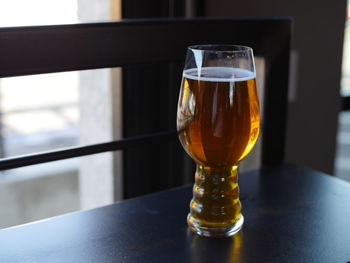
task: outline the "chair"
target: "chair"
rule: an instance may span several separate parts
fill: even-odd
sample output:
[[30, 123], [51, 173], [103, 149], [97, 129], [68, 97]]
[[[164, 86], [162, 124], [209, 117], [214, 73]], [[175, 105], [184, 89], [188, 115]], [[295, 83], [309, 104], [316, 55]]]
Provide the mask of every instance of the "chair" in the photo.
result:
[[[176, 107], [182, 66], [187, 46], [194, 44], [215, 43], [230, 43], [247, 45], [253, 47], [255, 56], [264, 57], [266, 68], [264, 98], [264, 110], [262, 132], [263, 136], [261, 165], [277, 165], [284, 161], [286, 125], [288, 74], [292, 19], [288, 18], [237, 19], [233, 18], [200, 18], [198, 19], [171, 19], [129, 20], [118, 22], [7, 28], [0, 28], [0, 77], [113, 67], [123, 67], [123, 101], [128, 103], [123, 104], [123, 140], [63, 149], [0, 160], [0, 171], [35, 164], [111, 151], [124, 150], [124, 180], [125, 197], [130, 197], [183, 184], [193, 175], [192, 171], [184, 172], [191, 168], [191, 163], [184, 153], [177, 139], [175, 128]], [[143, 92], [137, 82], [150, 76], [153, 80], [156, 73], [158, 77], [160, 71], [162, 76], [155, 86], [151, 81], [143, 86]], [[163, 99], [155, 98], [161, 109], [154, 114], [154, 102], [148, 101], [158, 94]], [[140, 116], [149, 120], [140, 126]], [[145, 68], [145, 64], [153, 64], [153, 68]], [[135, 147], [141, 147], [141, 152], [136, 152]], [[155, 173], [155, 164], [160, 173]], [[153, 91], [152, 95], [144, 89]], [[148, 109], [146, 104], [152, 104]]]

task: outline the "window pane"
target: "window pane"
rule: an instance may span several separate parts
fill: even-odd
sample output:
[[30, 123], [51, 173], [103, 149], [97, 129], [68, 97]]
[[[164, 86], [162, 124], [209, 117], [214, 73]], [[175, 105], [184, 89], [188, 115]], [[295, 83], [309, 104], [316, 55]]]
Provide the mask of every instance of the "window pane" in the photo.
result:
[[52, 24], [73, 23], [77, 23], [77, 12], [78, 6], [76, 0], [29, 0], [0, 0], [0, 26], [12, 26], [31, 25]]
[[[111, 98], [120, 97], [115, 88], [121, 82], [117, 69], [101, 69], [103, 70], [46, 74], [32, 76], [0, 78], [0, 120], [1, 126], [0, 157], [7, 157], [55, 149], [64, 147], [108, 141], [120, 135], [120, 127], [114, 123], [117, 112], [112, 104]], [[116, 184], [121, 177], [120, 170], [114, 167], [114, 162], [120, 165], [121, 159], [116, 153], [105, 153], [81, 158], [77, 158], [14, 169], [0, 172], [0, 228], [12, 225], [20, 224], [76, 210], [108, 204], [121, 197], [122, 193], [113, 192], [121, 188], [121, 183]], [[75, 23], [79, 22], [102, 21], [119, 18], [116, 14], [120, 7], [120, 0], [0, 0], [0, 27]], [[120, 187], [115, 190], [113, 183]]]
[[77, 125], [79, 116], [78, 105], [79, 98], [78, 93], [79, 76], [77, 72], [68, 72], [66, 73], [60, 73], [21, 77], [5, 78], [1, 80], [0, 98], [0, 102], [3, 144], [3, 154], [5, 157], [24, 154], [69, 146], [77, 144], [78, 130]]

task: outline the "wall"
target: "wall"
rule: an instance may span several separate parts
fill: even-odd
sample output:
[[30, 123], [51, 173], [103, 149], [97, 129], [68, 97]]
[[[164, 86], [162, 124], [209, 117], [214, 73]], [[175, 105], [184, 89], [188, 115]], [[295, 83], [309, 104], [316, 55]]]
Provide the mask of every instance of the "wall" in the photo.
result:
[[335, 1], [329, 0], [318, 1], [314, 0], [305, 1], [297, 0], [249, 0], [245, 1], [207, 0], [206, 16], [294, 16], [293, 57], [297, 67], [291, 92], [288, 119], [287, 148], [286, 157], [287, 161], [320, 170], [329, 173], [333, 173], [337, 126], [337, 120], [340, 103], [339, 93], [341, 69], [342, 47], [345, 20], [346, 0], [339, 0]]
[[[121, 137], [121, 109], [121, 73], [119, 69], [112, 69], [86, 70], [80, 72], [80, 83], [79, 87], [80, 101], [80, 126], [79, 143], [83, 145], [110, 141]], [[121, 159], [121, 152], [113, 153], [109, 152], [101, 154], [88, 156], [81, 159], [79, 170], [79, 182], [81, 209], [89, 209], [113, 203], [115, 200], [119, 200], [123, 197], [122, 188]], [[100, 21], [108, 21], [110, 18], [117, 19], [121, 16], [117, 7], [121, 5], [119, 0], [78, 0], [78, 14], [79, 20], [83, 22]]]

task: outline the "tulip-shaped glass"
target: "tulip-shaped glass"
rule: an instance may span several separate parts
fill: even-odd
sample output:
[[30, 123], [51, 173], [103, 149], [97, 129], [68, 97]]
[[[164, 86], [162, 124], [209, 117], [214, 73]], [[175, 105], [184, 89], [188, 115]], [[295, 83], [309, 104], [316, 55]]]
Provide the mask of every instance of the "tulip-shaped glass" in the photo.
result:
[[190, 212], [187, 219], [190, 229], [197, 234], [210, 237], [222, 237], [231, 236], [240, 230], [244, 221], [241, 211], [241, 204], [239, 200], [238, 175], [237, 171], [239, 162], [251, 151], [258, 137], [260, 126], [259, 103], [256, 88], [256, 75], [252, 48], [243, 46], [225, 45], [200, 45], [188, 47], [179, 98], [177, 116], [177, 127], [179, 138], [183, 147], [197, 165], [193, 190], [193, 198], [190, 204]]

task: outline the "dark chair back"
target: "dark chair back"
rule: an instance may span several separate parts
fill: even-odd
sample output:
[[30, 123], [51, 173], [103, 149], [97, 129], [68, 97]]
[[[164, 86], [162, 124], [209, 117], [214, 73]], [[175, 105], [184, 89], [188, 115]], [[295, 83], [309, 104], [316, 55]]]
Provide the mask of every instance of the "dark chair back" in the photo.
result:
[[[132, 20], [118, 22], [8, 28], [0, 28], [0, 77], [113, 67], [123, 67], [123, 140], [58, 150], [42, 153], [34, 153], [28, 156], [7, 158], [0, 161], [0, 170], [15, 168], [35, 164], [109, 151], [124, 150], [125, 197], [129, 197], [182, 184], [187, 181], [192, 172], [186, 173], [190, 161], [185, 155], [177, 139], [175, 128], [176, 105], [181, 77], [181, 71], [187, 46], [195, 44], [240, 44], [250, 46], [254, 49], [255, 56], [263, 57], [265, 64], [263, 112], [261, 165], [272, 165], [282, 163], [284, 159], [286, 126], [287, 96], [291, 31], [291, 18], [242, 19], [226, 18], [222, 19], [212, 18], [178, 19]], [[136, 152], [136, 147], [141, 147], [141, 152]], [[145, 68], [150, 63], [153, 67]]]

